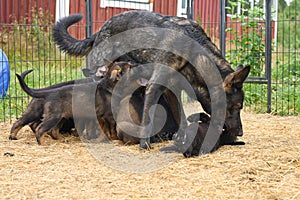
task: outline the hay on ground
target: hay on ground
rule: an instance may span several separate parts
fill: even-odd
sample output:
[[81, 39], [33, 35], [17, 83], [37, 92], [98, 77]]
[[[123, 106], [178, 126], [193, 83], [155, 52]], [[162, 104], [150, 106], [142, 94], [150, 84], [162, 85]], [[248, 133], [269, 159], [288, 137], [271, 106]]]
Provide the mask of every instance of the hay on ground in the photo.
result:
[[[171, 162], [160, 169], [145, 173], [135, 173], [117, 170], [96, 159], [89, 151], [85, 144], [77, 138], [69, 136], [62, 141], [55, 141], [50, 138], [46, 139], [47, 146], [38, 146], [32, 132], [27, 128], [22, 129], [18, 135], [19, 141], [9, 141], [8, 136], [11, 124], [1, 124], [0, 147], [0, 199], [141, 199], [227, 199], [300, 199], [300, 117], [284, 117], [265, 114], [255, 114], [242, 112], [242, 116], [244, 128], [244, 136], [240, 139], [247, 144], [243, 146], [226, 146], [222, 147], [214, 153], [193, 158], [187, 159], [180, 155], [175, 155]], [[137, 145], [131, 146], [124, 146], [116, 144], [121, 150], [147, 158], [144, 163], [138, 163], [147, 167], [147, 160], [157, 166], [164, 164], [164, 156], [157, 156], [164, 153], [157, 151], [161, 144], [155, 144], [152, 152], [139, 151]], [[109, 158], [113, 156], [123, 158], [117, 151], [103, 149], [102, 156]]]

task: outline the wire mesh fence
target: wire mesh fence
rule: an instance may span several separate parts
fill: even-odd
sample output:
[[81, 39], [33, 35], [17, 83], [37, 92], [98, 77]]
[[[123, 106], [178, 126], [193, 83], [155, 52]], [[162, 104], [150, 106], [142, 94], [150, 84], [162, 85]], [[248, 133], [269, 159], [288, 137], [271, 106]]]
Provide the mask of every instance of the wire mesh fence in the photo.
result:
[[[39, 88], [60, 82], [82, 77], [81, 69], [85, 67], [85, 58], [71, 57], [60, 52], [52, 41], [52, 25], [61, 17], [74, 13], [81, 13], [85, 16], [84, 20], [68, 29], [76, 37], [81, 39], [97, 31], [103, 23], [114, 15], [132, 9], [144, 9], [168, 15], [175, 15], [192, 18], [199, 23], [217, 46], [224, 46], [226, 58], [230, 61], [233, 67], [242, 64], [252, 66], [251, 78], [245, 86], [245, 109], [257, 112], [266, 112], [268, 108], [268, 91], [270, 92], [271, 104], [271, 112], [279, 114], [291, 114], [296, 115], [300, 113], [300, 26], [300, 0], [294, 0], [287, 4], [284, 0], [272, 1], [271, 8], [272, 13], [270, 38], [271, 46], [271, 54], [267, 56], [266, 51], [267, 38], [266, 33], [266, 1], [232, 0], [227, 0], [224, 9], [221, 13], [221, 1], [179, 0], [138, 0], [132, 1], [122, 0], [100, 0], [94, 1], [76, 0], [62, 1], [40, 0], [36, 1], [30, 0], [20, 1], [0, 0], [0, 48], [7, 56], [10, 69], [10, 77], [9, 86], [5, 96], [0, 101], [0, 121], [8, 122], [18, 117], [26, 107], [30, 99], [21, 89], [14, 73], [21, 73], [28, 69], [34, 69], [33, 73], [29, 74], [25, 81], [32, 87]], [[4, 56], [0, 57], [1, 69], [0, 75], [3, 89], [5, 76], [4, 65], [5, 61]], [[271, 61], [271, 75], [269, 88], [267, 82], [268, 82], [266, 63], [267, 58]], [[222, 13], [225, 21], [225, 30], [221, 29]]]
[[[299, 91], [299, 73], [300, 69], [299, 50], [299, 25], [300, 13], [296, 10], [300, 8], [300, 2], [295, 0], [288, 4], [284, 1], [256, 1], [251, 2], [239, 0], [236, 4], [229, 2], [229, 6], [234, 7], [239, 7], [240, 12], [231, 16], [231, 18], [239, 19], [238, 23], [242, 23], [240, 30], [242, 33], [237, 38], [229, 39], [231, 46], [229, 46], [228, 60], [240, 60], [244, 63], [249, 63], [252, 67], [252, 75], [259, 77], [266, 77], [270, 82], [270, 87], [265, 83], [263, 78], [257, 79], [259, 84], [250, 83], [245, 86], [246, 96], [246, 107], [251, 110], [258, 112], [265, 112], [267, 105], [268, 93], [269, 91], [271, 106], [270, 112], [280, 114], [299, 114], [300, 110]], [[270, 33], [266, 32], [266, 12], [268, 8], [271, 15], [271, 24], [272, 28]], [[270, 45], [271, 51], [269, 55], [265, 53], [267, 41], [267, 34], [269, 34]], [[265, 76], [268, 68], [265, 67], [268, 59], [270, 63], [270, 77]], [[270, 7], [265, 6], [269, 2]]]
[[[52, 39], [52, 26], [54, 22], [54, 15], [49, 6], [52, 1], [39, 1], [35, 4], [29, 4], [35, 1], [27, 1], [23, 6], [20, 0], [19, 5], [14, 1], [2, 1], [0, 8], [2, 12], [7, 14], [1, 17], [0, 32], [0, 48], [6, 55], [9, 61], [10, 73], [10, 80], [8, 90], [6, 94], [0, 101], [0, 121], [10, 121], [18, 117], [26, 107], [30, 99], [21, 89], [15, 75], [16, 73], [21, 74], [24, 70], [33, 69], [33, 73], [29, 74], [25, 81], [32, 87], [39, 88], [60, 82], [81, 77], [81, 68], [85, 67], [85, 63], [83, 58], [72, 58], [61, 53], [55, 46]], [[0, 75], [4, 78], [4, 73]], [[22, 9], [24, 13], [20, 13]], [[22, 7], [26, 5], [26, 8]]]

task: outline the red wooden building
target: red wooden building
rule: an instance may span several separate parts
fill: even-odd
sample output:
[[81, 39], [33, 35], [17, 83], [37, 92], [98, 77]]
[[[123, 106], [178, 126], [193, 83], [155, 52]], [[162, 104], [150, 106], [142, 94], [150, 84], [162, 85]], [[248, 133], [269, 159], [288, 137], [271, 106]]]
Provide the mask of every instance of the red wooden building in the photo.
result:
[[[43, 17], [47, 16], [50, 22], [48, 23], [52, 23], [62, 17], [74, 13], [82, 13], [85, 17], [86, 11], [86, 0], [0, 0], [0, 26], [4, 24], [9, 24], [13, 22], [31, 24], [33, 14], [38, 14], [43, 11], [44, 15]], [[186, 16], [187, 0], [110, 0], [92, 0], [92, 9], [93, 33], [97, 31], [108, 19], [117, 14], [132, 9], [144, 9], [168, 15], [181, 16]], [[200, 23], [207, 33], [209, 35], [213, 38], [219, 38], [220, 8], [220, 0], [194, 0], [194, 19]], [[71, 28], [71, 33], [78, 38], [83, 38], [86, 36], [85, 29], [86, 22], [84, 18], [81, 22]], [[239, 31], [241, 28], [238, 23], [232, 23], [229, 16], [227, 17], [228, 27], [234, 27]]]

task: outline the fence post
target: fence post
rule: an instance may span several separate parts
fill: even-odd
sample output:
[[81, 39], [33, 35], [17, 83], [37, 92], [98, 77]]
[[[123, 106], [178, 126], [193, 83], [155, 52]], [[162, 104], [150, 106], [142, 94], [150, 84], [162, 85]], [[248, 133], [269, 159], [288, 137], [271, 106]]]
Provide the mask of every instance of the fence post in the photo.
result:
[[92, 0], [86, 0], [86, 37], [90, 37], [92, 34]]
[[225, 1], [227, 0], [220, 0], [220, 48], [223, 56], [225, 57], [226, 47], [226, 31], [225, 33], [226, 27], [226, 18]]
[[194, 0], [187, 0], [186, 4], [187, 3], [186, 15], [187, 13], [187, 18], [193, 20], [194, 18]]
[[[90, 37], [92, 34], [92, 29], [93, 31], [92, 26], [92, 0], [86, 0], [86, 38]], [[89, 56], [86, 56], [86, 68], [87, 68], [91, 67], [89, 65], [90, 62], [89, 61]]]
[[266, 0], [265, 12], [266, 14], [266, 31], [265, 29], [266, 37], [265, 53], [266, 63], [266, 69], [267, 87], [268, 91], [267, 92], [267, 113], [271, 113], [271, 93], [272, 89], [271, 84], [271, 70], [272, 52], [272, 36], [271, 9], [271, 0]]

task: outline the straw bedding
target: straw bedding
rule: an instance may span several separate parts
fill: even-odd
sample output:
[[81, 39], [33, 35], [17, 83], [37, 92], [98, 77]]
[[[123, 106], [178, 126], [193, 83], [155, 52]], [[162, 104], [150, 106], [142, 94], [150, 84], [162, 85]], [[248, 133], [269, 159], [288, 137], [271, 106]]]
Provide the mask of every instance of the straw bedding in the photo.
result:
[[[123, 152], [128, 152], [128, 158], [117, 151], [112, 150], [109, 146], [102, 146], [99, 155], [95, 156], [80, 139], [70, 136], [58, 142], [46, 137], [47, 146], [38, 146], [32, 133], [29, 128], [22, 129], [19, 133], [17, 141], [9, 141], [8, 136], [11, 124], [0, 124], [0, 199], [142, 199], [261, 199], [300, 199], [300, 116], [285, 117], [262, 114], [255, 114], [243, 111], [242, 116], [244, 128], [244, 136], [240, 139], [245, 142], [246, 146], [225, 146], [211, 154], [193, 158], [187, 159], [181, 155], [173, 153], [169, 154], [159, 152], [157, 148], [172, 143], [155, 144], [154, 149], [150, 152], [139, 151], [137, 145], [131, 146], [123, 146], [116, 142], [111, 144]], [[154, 166], [153, 170], [145, 173], [141, 171], [134, 173], [127, 169], [120, 170], [126, 161], [126, 159], [136, 159], [136, 165], [148, 167]], [[101, 157], [104, 161], [111, 158], [110, 163], [101, 161]], [[100, 160], [94, 159], [98, 156]]]

